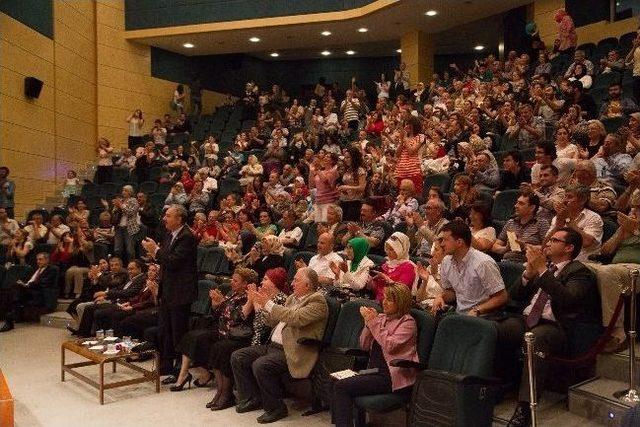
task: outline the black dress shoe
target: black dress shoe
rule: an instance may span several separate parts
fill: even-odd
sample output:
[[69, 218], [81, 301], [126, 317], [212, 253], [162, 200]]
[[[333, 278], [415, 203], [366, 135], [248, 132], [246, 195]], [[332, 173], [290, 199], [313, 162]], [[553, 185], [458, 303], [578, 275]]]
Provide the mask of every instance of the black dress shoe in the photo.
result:
[[301, 414], [301, 416], [309, 416], [314, 415], [321, 412], [328, 411], [330, 407], [324, 406], [312, 406], [306, 411]]
[[161, 382], [163, 385], [167, 385], [176, 383], [177, 379], [174, 375], [169, 375], [169, 376], [161, 381]]
[[14, 322], [10, 320], [5, 320], [4, 324], [0, 327], [0, 333], [10, 331], [14, 329]]
[[529, 404], [528, 402], [519, 402], [507, 426], [510, 427], [531, 427], [531, 414]]
[[262, 408], [262, 406], [261, 402], [257, 399], [248, 399], [242, 401], [237, 404], [236, 408], [236, 412], [239, 413], [244, 413], [254, 411]]
[[232, 394], [227, 395], [229, 396], [222, 396], [210, 407], [211, 411], [217, 411], [226, 409], [234, 406], [235, 404], [235, 400]]
[[259, 424], [265, 424], [274, 422], [282, 419], [288, 416], [288, 411], [286, 405], [282, 404], [279, 408], [269, 412], [265, 412], [265, 413], [256, 419]]

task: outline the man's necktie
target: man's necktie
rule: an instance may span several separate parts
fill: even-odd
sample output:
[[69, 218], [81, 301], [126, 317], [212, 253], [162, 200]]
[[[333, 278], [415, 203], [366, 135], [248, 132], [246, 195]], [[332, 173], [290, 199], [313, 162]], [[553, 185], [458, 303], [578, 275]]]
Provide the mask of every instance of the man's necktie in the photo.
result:
[[[526, 318], [526, 324], [529, 329], [533, 328], [538, 324], [543, 312], [546, 305], [549, 299], [549, 295], [543, 290], [541, 288], [536, 300], [533, 305], [531, 310]], [[551, 265], [547, 271], [554, 275], [558, 268], [554, 265]]]

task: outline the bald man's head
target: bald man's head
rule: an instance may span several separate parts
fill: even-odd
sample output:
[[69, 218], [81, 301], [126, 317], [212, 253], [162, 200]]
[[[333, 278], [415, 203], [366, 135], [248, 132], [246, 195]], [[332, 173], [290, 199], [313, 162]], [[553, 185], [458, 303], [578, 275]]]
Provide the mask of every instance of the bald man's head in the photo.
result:
[[333, 235], [329, 233], [322, 233], [318, 238], [317, 248], [319, 254], [324, 256], [333, 251], [334, 240], [333, 239]]

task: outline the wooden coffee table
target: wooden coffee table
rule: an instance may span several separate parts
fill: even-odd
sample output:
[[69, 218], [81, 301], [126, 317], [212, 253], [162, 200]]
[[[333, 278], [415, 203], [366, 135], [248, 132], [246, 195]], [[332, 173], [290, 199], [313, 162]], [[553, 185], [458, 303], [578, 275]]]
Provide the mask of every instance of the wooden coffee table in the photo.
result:
[[[154, 355], [154, 366], [152, 371], [126, 361], [126, 357], [132, 354], [128, 352], [122, 351], [114, 355], [105, 355], [101, 353], [90, 350], [79, 341], [71, 340], [62, 343], [61, 350], [61, 381], [65, 382], [65, 373], [71, 374], [86, 383], [99, 390], [100, 404], [104, 404], [104, 390], [148, 382], [155, 382], [156, 392], [160, 393], [160, 378], [158, 373], [159, 359], [159, 355], [157, 351], [153, 351]], [[142, 374], [141, 377], [120, 381], [105, 384], [104, 377], [104, 368], [107, 363], [112, 363], [112, 372], [116, 373], [116, 365], [119, 364]], [[74, 369], [87, 366], [99, 365], [99, 382], [94, 381]], [[67, 350], [89, 360], [84, 362], [65, 364], [65, 353]]]

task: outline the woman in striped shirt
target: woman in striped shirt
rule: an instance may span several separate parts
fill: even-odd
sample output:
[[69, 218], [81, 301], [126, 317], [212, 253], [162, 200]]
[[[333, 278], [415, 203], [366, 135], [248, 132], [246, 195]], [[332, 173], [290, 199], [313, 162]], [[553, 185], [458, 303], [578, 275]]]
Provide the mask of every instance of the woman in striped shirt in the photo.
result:
[[425, 142], [426, 138], [422, 131], [421, 123], [418, 118], [411, 116], [400, 135], [397, 150], [396, 179], [398, 187], [403, 179], [409, 179], [414, 183], [415, 189], [415, 194], [422, 195], [423, 183], [423, 178], [420, 165], [420, 149]]
[[337, 168], [337, 156], [331, 153], [326, 153], [322, 158], [318, 160], [318, 164], [310, 164], [310, 183], [314, 184], [316, 189], [315, 202], [315, 222], [327, 222], [327, 210], [329, 206], [337, 201], [339, 197], [339, 193], [337, 189], [337, 181], [339, 174]]

